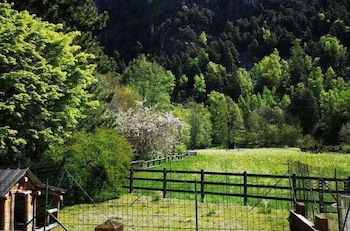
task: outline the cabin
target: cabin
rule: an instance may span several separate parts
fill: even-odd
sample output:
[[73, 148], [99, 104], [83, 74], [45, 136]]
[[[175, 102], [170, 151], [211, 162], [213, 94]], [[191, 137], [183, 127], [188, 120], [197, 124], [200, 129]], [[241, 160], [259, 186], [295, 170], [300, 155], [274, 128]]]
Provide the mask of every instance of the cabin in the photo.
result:
[[15, 230], [18, 231], [31, 231], [52, 230], [58, 226], [58, 214], [63, 196], [66, 191], [62, 189], [44, 184], [28, 169], [0, 169], [0, 230], [9, 231]]

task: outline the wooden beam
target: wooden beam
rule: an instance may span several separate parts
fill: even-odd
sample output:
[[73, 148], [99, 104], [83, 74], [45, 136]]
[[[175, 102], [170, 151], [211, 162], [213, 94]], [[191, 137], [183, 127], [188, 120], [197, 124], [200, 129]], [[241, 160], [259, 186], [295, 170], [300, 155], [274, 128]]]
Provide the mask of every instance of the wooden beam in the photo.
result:
[[11, 206], [9, 212], [10, 210], [10, 218], [11, 216], [10, 223], [10, 230], [14, 230], [14, 222], [15, 218], [14, 216], [15, 210], [15, 206], [16, 194], [14, 193], [9, 194], [12, 196], [10, 196], [11, 198]]
[[5, 205], [6, 199], [0, 199], [0, 216], [1, 214], [0, 219], [0, 230], [4, 230], [5, 216]]
[[4, 209], [3, 226], [3, 230], [10, 230], [11, 216], [12, 211], [11, 210], [12, 198], [9, 194], [5, 199], [4, 204]]
[[33, 199], [31, 194], [27, 194], [25, 198], [25, 223], [28, 225], [25, 227], [25, 231], [32, 231], [34, 226], [33, 225], [34, 212], [33, 203]]

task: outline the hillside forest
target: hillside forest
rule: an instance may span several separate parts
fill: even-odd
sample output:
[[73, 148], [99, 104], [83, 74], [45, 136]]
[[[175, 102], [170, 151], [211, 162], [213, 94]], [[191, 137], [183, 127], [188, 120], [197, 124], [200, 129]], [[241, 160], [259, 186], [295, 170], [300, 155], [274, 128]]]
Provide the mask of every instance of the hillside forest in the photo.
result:
[[0, 165], [29, 166], [43, 162], [58, 163], [73, 172], [77, 170], [82, 177], [80, 183], [100, 200], [112, 197], [119, 187], [111, 179], [124, 179], [131, 160], [146, 159], [183, 152], [188, 149], [200, 149], [212, 147], [229, 148], [282, 147], [286, 146], [315, 151], [350, 152], [350, 20], [350, 2], [346, 0], [175, 0], [171, 1], [159, 0], [1, 0], [0, 9]]

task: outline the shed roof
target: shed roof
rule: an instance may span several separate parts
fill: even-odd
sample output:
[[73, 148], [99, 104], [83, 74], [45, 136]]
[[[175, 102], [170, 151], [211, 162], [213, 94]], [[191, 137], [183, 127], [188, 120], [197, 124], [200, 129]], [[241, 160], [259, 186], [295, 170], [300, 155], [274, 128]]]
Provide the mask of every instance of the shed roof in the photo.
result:
[[[41, 189], [43, 189], [47, 186], [41, 182], [29, 169], [29, 168], [25, 169], [21, 169], [17, 168], [19, 169], [0, 169], [0, 198], [5, 197], [5, 196], [9, 191], [19, 180], [25, 176], [27, 176], [32, 184]], [[63, 189], [57, 188], [58, 187], [48, 186], [49, 190], [53, 192], [62, 193], [60, 194], [67, 192]]]

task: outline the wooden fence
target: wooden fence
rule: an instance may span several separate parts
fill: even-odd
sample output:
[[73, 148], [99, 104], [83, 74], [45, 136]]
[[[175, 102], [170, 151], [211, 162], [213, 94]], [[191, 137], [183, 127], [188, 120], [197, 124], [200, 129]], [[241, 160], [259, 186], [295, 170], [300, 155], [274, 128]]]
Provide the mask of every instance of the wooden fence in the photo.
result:
[[[318, 193], [318, 198], [313, 200], [307, 199], [298, 199], [298, 201], [308, 203], [317, 203], [320, 207], [321, 213], [325, 206], [329, 206], [335, 203], [335, 199], [334, 195], [346, 193], [350, 193], [350, 178], [335, 178], [299, 176], [294, 174], [290, 175], [253, 174], [245, 172], [241, 173], [220, 172], [204, 171], [188, 171], [170, 170], [164, 169], [160, 170], [152, 169], [140, 169], [130, 168], [129, 185], [124, 187], [128, 189], [131, 194], [134, 190], [161, 191], [164, 197], [166, 197], [167, 192], [186, 193], [192, 194], [196, 191], [186, 189], [172, 188], [168, 187], [168, 183], [179, 183], [195, 185], [194, 184], [200, 185], [198, 192], [203, 203], [205, 195], [213, 195], [237, 197], [244, 198], [244, 205], [246, 205], [249, 198], [265, 199], [270, 200], [289, 201], [291, 202], [296, 201], [296, 195], [298, 191]], [[291, 192], [291, 196], [290, 197], [271, 195], [260, 195], [248, 193], [250, 188], [287, 190]], [[241, 183], [233, 183], [213, 181], [207, 181], [206, 176], [230, 176], [241, 177]], [[208, 185], [213, 185], [233, 187], [241, 187], [243, 193], [232, 193], [220, 191], [210, 191], [206, 189]], [[290, 185], [282, 184], [258, 184], [248, 183], [250, 178], [263, 178], [278, 182], [283, 179], [289, 181]], [[183, 174], [191, 176], [195, 175], [200, 180], [180, 179], [175, 179], [167, 176], [172, 173], [175, 174]], [[162, 187], [150, 187], [135, 185], [135, 181], [148, 182], [161, 182]], [[304, 187], [298, 186], [297, 181], [299, 180], [308, 180], [317, 182], [317, 188], [314, 184]], [[142, 177], [134, 176], [140, 172], [155, 173], [162, 176], [161, 178], [149, 177]], [[331, 182], [335, 183], [337, 186], [334, 190], [326, 186]], [[326, 200], [331, 197], [334, 198], [334, 200]]]
[[197, 155], [197, 152], [193, 151], [187, 151], [182, 154], [168, 156], [156, 158], [151, 160], [146, 160], [148, 161], [143, 160], [133, 161], [130, 163], [132, 167], [137, 168], [148, 168], [153, 167], [160, 164], [172, 161], [177, 161], [182, 160], [190, 156], [194, 156]]

